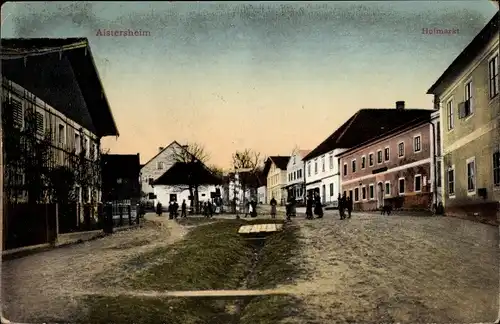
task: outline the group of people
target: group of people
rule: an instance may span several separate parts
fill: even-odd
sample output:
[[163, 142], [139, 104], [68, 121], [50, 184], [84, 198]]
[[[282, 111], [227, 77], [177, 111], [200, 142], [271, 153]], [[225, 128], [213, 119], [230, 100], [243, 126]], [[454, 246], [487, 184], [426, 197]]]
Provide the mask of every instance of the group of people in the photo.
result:
[[318, 192], [315, 192], [314, 197], [312, 194], [308, 194], [306, 201], [306, 219], [312, 219], [314, 218], [313, 213], [318, 217], [316, 218], [323, 218], [323, 205], [320, 196]]
[[[168, 208], [169, 215], [169, 219], [177, 219], [179, 215], [179, 205], [176, 200], [172, 200], [174, 201], [170, 201]], [[181, 215], [180, 215], [182, 218], [187, 217], [187, 206], [185, 200], [183, 200], [181, 207]], [[162, 216], [163, 211], [163, 207], [161, 203], [159, 201], [156, 206], [156, 213], [158, 216]]]
[[347, 218], [351, 218], [351, 214], [353, 209], [353, 201], [351, 196], [346, 197], [345, 193], [341, 196], [339, 192], [338, 199], [338, 207], [341, 221], [342, 219], [343, 221], [346, 217], [346, 210], [347, 212]]
[[256, 212], [257, 207], [257, 203], [252, 198], [250, 201], [246, 203], [245, 216], [246, 217], [248, 217], [249, 214], [253, 219], [253, 217], [257, 217], [257, 210]]

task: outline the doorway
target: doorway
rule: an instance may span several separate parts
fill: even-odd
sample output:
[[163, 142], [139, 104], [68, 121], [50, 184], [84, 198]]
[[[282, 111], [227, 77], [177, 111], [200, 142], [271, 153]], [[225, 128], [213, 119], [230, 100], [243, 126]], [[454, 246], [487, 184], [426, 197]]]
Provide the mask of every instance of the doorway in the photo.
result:
[[384, 183], [380, 182], [377, 185], [377, 208], [382, 208], [384, 204], [384, 191], [383, 184]]

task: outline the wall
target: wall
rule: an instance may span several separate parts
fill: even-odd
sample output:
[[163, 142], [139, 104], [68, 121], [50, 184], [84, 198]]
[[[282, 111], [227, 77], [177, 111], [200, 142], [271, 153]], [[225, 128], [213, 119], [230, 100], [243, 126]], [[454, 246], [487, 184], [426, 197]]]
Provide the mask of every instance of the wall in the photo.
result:
[[[496, 223], [496, 204], [500, 199], [500, 187], [493, 184], [493, 154], [500, 149], [500, 95], [490, 99], [489, 78], [489, 61], [494, 55], [498, 55], [498, 36], [487, 45], [487, 48], [477, 55], [476, 59], [461, 71], [458, 77], [453, 80], [442, 92], [435, 95], [440, 104], [440, 118], [442, 127], [443, 149], [443, 170], [445, 213], [452, 216], [477, 218], [481, 220], [488, 219]], [[465, 84], [472, 80], [472, 92], [473, 112], [469, 117], [458, 119], [458, 104], [465, 100]], [[470, 158], [475, 158], [476, 182], [475, 190], [468, 192], [467, 187], [467, 171], [466, 161]], [[449, 169], [455, 169], [455, 194], [450, 196], [450, 189], [448, 173]], [[448, 112], [448, 102], [452, 102], [453, 116], [451, 129]], [[486, 189], [487, 197], [480, 197], [477, 192], [478, 187]]]
[[[189, 195], [189, 191], [186, 186], [165, 186], [161, 185], [159, 186], [154, 186], [154, 192], [157, 197], [154, 203], [156, 204], [159, 202], [165, 207], [169, 205], [170, 199], [170, 194], [176, 194], [177, 201], [180, 205], [184, 199], [187, 205], [190, 206]], [[199, 196], [199, 201], [204, 202], [210, 200], [210, 192], [214, 192], [217, 187], [213, 185], [208, 186], [201, 186], [198, 188]]]
[[[389, 199], [402, 208], [415, 209], [429, 208], [432, 197], [431, 163], [432, 137], [430, 124], [426, 123], [400, 133], [389, 136], [359, 148], [342, 156], [340, 160], [341, 174], [341, 184], [342, 192], [352, 190], [358, 189], [360, 198], [359, 202], [355, 203], [357, 209], [367, 210], [379, 208]], [[420, 193], [414, 193], [414, 176], [421, 174], [422, 189]], [[398, 195], [398, 191], [399, 178], [405, 178], [405, 195]], [[416, 136], [420, 136], [421, 151], [414, 152], [413, 142]], [[404, 143], [404, 155], [400, 157], [398, 153], [398, 143]], [[370, 201], [369, 194], [371, 184], [374, 189], [374, 197]], [[368, 195], [366, 200], [362, 200], [362, 192], [364, 186]], [[390, 193], [385, 195], [385, 182], [389, 182]], [[378, 163], [377, 152], [382, 151], [382, 162]], [[369, 154], [373, 154], [373, 165], [370, 165]], [[389, 155], [387, 160], [385, 153], [385, 148], [389, 148]], [[366, 158], [365, 166], [361, 165], [364, 156]], [[352, 164], [355, 159], [356, 167], [354, 171]], [[344, 173], [344, 165], [347, 165], [347, 174]], [[382, 172], [373, 174], [377, 170]], [[394, 199], [400, 196], [405, 198]], [[383, 186], [379, 187], [380, 182]]]
[[267, 196], [267, 188], [266, 186], [262, 186], [258, 188], [258, 203], [266, 204], [268, 203]]
[[269, 201], [273, 196], [278, 203], [283, 203], [286, 198], [286, 194], [283, 189], [286, 184], [287, 180], [287, 170], [282, 170], [276, 167], [275, 163], [272, 163], [268, 174], [267, 181], [267, 196]]
[[305, 195], [305, 173], [304, 162], [301, 155], [300, 155], [299, 151], [295, 151], [297, 152], [292, 153], [287, 165], [287, 175], [286, 182], [287, 188], [291, 189], [290, 186], [295, 185], [295, 189], [299, 189], [295, 193], [295, 198], [301, 200]]
[[[40, 117], [38, 126], [40, 131], [38, 135], [40, 139], [49, 134], [52, 141], [54, 166], [69, 166], [69, 157], [80, 153], [84, 148], [86, 159], [95, 162], [97, 171], [94, 176], [93, 185], [84, 192], [79, 191], [78, 198], [80, 202], [100, 202], [100, 191], [99, 189], [100, 177], [98, 162], [100, 158], [100, 139], [92, 132], [86, 129], [28, 91], [21, 86], [4, 78], [2, 80], [2, 102], [9, 100], [14, 100], [20, 102], [22, 111], [23, 118], [21, 122], [23, 128], [25, 119], [27, 113], [32, 110], [37, 113], [37, 117]], [[19, 176], [24, 178], [24, 174]]]

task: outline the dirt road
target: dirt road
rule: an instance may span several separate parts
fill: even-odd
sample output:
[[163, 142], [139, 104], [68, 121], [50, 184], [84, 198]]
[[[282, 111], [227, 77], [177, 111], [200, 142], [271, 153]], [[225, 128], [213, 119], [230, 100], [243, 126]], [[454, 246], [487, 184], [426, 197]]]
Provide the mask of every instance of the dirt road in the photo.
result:
[[300, 257], [306, 258], [304, 264], [311, 274], [301, 279], [292, 289], [304, 301], [307, 311], [300, 317], [289, 319], [286, 323], [360, 323], [365, 322], [456, 323], [491, 322], [498, 317], [499, 293], [498, 227], [457, 219], [442, 217], [386, 217], [356, 213], [352, 219], [342, 221], [331, 217], [320, 220], [298, 220], [301, 224], [302, 240], [305, 244]]
[[96, 289], [94, 277], [99, 274], [113, 271], [113, 277], [126, 276], [130, 274], [119, 272], [117, 265], [135, 256], [158, 247], [168, 245], [182, 238], [187, 231], [175, 222], [170, 222], [152, 215], [146, 217], [162, 222], [146, 225], [140, 229], [115, 233], [111, 236], [77, 245], [57, 249], [2, 263], [2, 284], [3, 312], [5, 317], [12, 321], [28, 321], [32, 322], [53, 321], [68, 321], [71, 313], [77, 305], [74, 296], [67, 295], [67, 291], [73, 291], [77, 297], [78, 291]]

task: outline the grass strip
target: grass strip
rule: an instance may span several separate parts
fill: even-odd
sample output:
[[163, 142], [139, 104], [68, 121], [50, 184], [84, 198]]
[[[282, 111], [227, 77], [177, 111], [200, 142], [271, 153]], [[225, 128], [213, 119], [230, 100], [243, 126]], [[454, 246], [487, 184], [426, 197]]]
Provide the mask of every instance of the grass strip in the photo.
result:
[[[293, 226], [285, 226], [283, 231], [268, 238], [265, 245], [261, 251], [259, 259], [253, 275], [249, 279], [247, 284], [249, 289], [270, 289], [283, 284], [291, 284], [303, 271], [301, 265], [297, 262], [295, 257], [300, 252], [299, 227]], [[292, 296], [263, 296], [251, 300], [244, 308], [240, 316], [239, 324], [275, 324], [286, 318], [294, 317], [301, 312], [301, 304], [299, 300]]]

